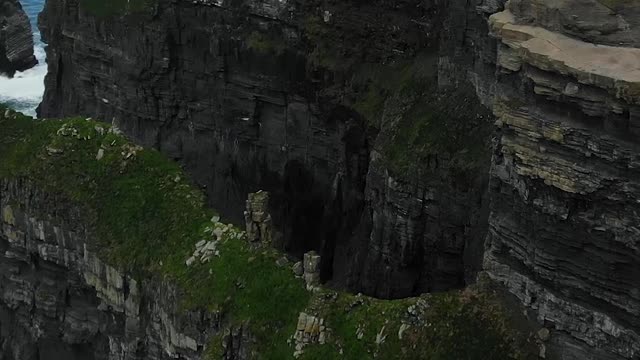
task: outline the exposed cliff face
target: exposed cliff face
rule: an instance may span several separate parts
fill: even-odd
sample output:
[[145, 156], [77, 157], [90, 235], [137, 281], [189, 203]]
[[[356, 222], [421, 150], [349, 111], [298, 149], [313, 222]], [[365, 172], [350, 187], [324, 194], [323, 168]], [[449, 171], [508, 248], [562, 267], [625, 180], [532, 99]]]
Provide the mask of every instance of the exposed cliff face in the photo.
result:
[[[152, 11], [142, 11], [126, 16], [114, 16], [89, 1], [50, 1], [41, 16], [42, 33], [49, 46], [47, 88], [40, 110], [42, 116], [85, 115], [112, 121], [141, 143], [157, 147], [182, 163], [226, 217], [240, 224], [245, 194], [262, 188], [271, 191], [275, 227], [284, 232], [273, 241], [297, 256], [314, 248], [323, 257], [323, 278], [337, 285], [383, 297], [401, 297], [425, 291], [460, 287], [478, 266], [462, 260], [469, 249], [479, 260], [482, 235], [486, 229], [485, 194], [490, 153], [488, 147], [490, 120], [483, 109], [470, 111], [455, 121], [476, 124], [459, 132], [478, 131], [481, 140], [475, 149], [467, 149], [464, 141], [448, 144], [448, 135], [424, 144], [399, 139], [398, 122], [408, 134], [422, 127], [424, 132], [437, 133], [424, 124], [437, 107], [419, 110], [415, 104], [435, 102], [431, 94], [437, 83], [454, 84], [466, 78], [467, 70], [458, 61], [476, 52], [474, 42], [488, 38], [484, 18], [464, 2], [408, 1], [369, 3], [352, 2], [330, 3], [280, 1], [229, 3], [159, 1]], [[424, 165], [410, 171], [397, 164], [407, 160], [389, 155], [388, 143], [424, 148], [410, 163]], [[459, 180], [450, 181], [455, 164], [465, 151], [476, 155], [472, 166], [463, 166]], [[444, 20], [451, 24], [441, 33]], [[469, 36], [469, 27], [480, 29]]]
[[11, 76], [17, 71], [23, 71], [36, 65], [37, 61], [34, 55], [34, 46], [31, 25], [18, 0], [2, 0], [0, 3], [0, 74]]
[[501, 42], [498, 52], [499, 72], [494, 110], [499, 119], [500, 135], [495, 151], [492, 169], [490, 228], [486, 244], [485, 267], [493, 278], [503, 283], [527, 305], [537, 310], [537, 318], [557, 330], [557, 346], [563, 359], [634, 359], [640, 357], [640, 273], [638, 168], [640, 156], [637, 139], [638, 71], [640, 50], [635, 48], [639, 5], [631, 2], [601, 1], [514, 1], [509, 4], [507, 11], [491, 16], [491, 31]]
[[43, 192], [27, 181], [3, 181], [0, 187], [0, 207], [2, 211], [2, 233], [0, 237], [2, 280], [2, 305], [0, 309], [0, 331], [2, 339], [0, 358], [32, 360], [42, 359], [59, 360], [111, 359], [115, 360], [180, 358], [185, 359], [197, 359], [210, 334], [218, 327], [216, 321], [200, 312], [185, 312], [179, 309], [179, 293], [172, 284], [156, 280], [146, 280], [140, 283], [100, 260], [92, 248], [91, 235], [83, 219], [82, 210], [64, 200]]

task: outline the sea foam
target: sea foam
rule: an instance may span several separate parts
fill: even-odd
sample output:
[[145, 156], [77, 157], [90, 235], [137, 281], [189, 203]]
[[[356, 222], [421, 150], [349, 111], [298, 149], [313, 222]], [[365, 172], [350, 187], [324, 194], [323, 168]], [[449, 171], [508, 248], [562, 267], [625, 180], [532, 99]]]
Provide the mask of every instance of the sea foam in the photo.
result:
[[36, 109], [42, 98], [44, 91], [44, 78], [47, 72], [46, 57], [44, 49], [44, 45], [41, 40], [40, 34], [37, 30], [37, 17], [43, 6], [43, 0], [22, 0], [21, 2], [24, 9], [31, 21], [32, 27], [34, 31], [34, 41], [35, 47], [34, 52], [37, 59], [38, 63], [34, 68], [21, 72], [16, 73], [14, 78], [10, 79], [5, 77], [0, 77], [0, 103], [5, 104], [28, 115], [35, 116]]

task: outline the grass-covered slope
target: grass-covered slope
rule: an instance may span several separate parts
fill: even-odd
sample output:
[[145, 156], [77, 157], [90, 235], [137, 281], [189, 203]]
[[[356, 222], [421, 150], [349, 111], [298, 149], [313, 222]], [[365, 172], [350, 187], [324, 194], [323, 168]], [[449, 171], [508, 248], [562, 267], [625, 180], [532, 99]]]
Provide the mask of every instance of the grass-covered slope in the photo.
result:
[[[323, 342], [313, 341], [303, 347], [301, 359], [505, 359], [518, 358], [513, 337], [499, 307], [487, 296], [469, 290], [402, 300], [384, 301], [324, 289], [310, 292], [288, 266], [278, 266], [275, 261], [282, 256], [270, 249], [253, 249], [248, 246], [240, 230], [217, 222], [215, 214], [204, 206], [203, 195], [189, 184], [180, 168], [155, 150], [142, 149], [130, 143], [109, 125], [80, 118], [64, 120], [35, 120], [0, 106], [0, 178], [27, 178], [43, 189], [69, 199], [87, 208], [87, 221], [93, 228], [95, 243], [91, 245], [107, 262], [138, 277], [161, 276], [171, 279], [185, 291], [183, 307], [188, 308], [203, 308], [222, 313], [227, 325], [248, 324], [255, 342], [252, 347], [256, 359], [293, 359], [296, 343], [294, 337], [299, 313], [304, 312], [322, 319], [326, 337]], [[219, 254], [206, 263], [185, 264], [200, 240], [212, 238], [212, 231], [223, 235], [217, 246]], [[214, 337], [206, 351], [209, 358], [220, 358], [222, 351], [221, 337]]]

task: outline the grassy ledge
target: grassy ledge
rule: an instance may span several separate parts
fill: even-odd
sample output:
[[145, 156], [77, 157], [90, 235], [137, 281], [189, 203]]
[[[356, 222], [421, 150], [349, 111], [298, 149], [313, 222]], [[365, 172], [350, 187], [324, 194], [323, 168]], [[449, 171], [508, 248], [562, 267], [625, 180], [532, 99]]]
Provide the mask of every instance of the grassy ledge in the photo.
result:
[[[69, 199], [88, 208], [86, 216], [95, 233], [95, 244], [90, 244], [107, 262], [137, 277], [161, 276], [172, 280], [184, 291], [183, 308], [203, 308], [220, 313], [229, 328], [247, 323], [253, 338], [252, 352], [256, 359], [292, 359], [296, 345], [295, 335], [301, 311], [324, 320], [326, 339], [304, 344], [300, 359], [509, 359], [520, 358], [517, 344], [499, 306], [494, 304], [491, 296], [469, 290], [402, 300], [386, 301], [324, 289], [309, 292], [289, 267], [275, 264], [282, 255], [273, 250], [249, 248], [240, 229], [219, 222], [215, 213], [204, 206], [203, 194], [189, 184], [179, 166], [154, 150], [143, 149], [132, 144], [109, 125], [81, 118], [62, 120], [36, 120], [0, 106], [0, 178], [27, 178], [44, 190]], [[206, 263], [186, 264], [200, 240], [211, 238], [215, 232], [220, 239], [216, 246], [219, 254]], [[206, 350], [209, 359], [220, 359], [222, 352], [222, 336], [215, 336]]]

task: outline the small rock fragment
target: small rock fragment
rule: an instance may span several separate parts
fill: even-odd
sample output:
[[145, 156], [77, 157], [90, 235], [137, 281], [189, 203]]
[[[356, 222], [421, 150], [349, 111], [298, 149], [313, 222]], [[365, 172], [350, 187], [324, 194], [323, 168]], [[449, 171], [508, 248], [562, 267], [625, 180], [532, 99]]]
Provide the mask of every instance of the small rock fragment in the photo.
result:
[[298, 276], [302, 276], [304, 272], [303, 265], [301, 261], [297, 261], [292, 267], [292, 269], [295, 275]]
[[104, 156], [104, 149], [100, 148], [98, 151], [97, 155], [96, 156], [96, 160], [100, 161]]
[[550, 331], [546, 328], [541, 328], [537, 333], [538, 338], [543, 341], [547, 341], [550, 337]]

